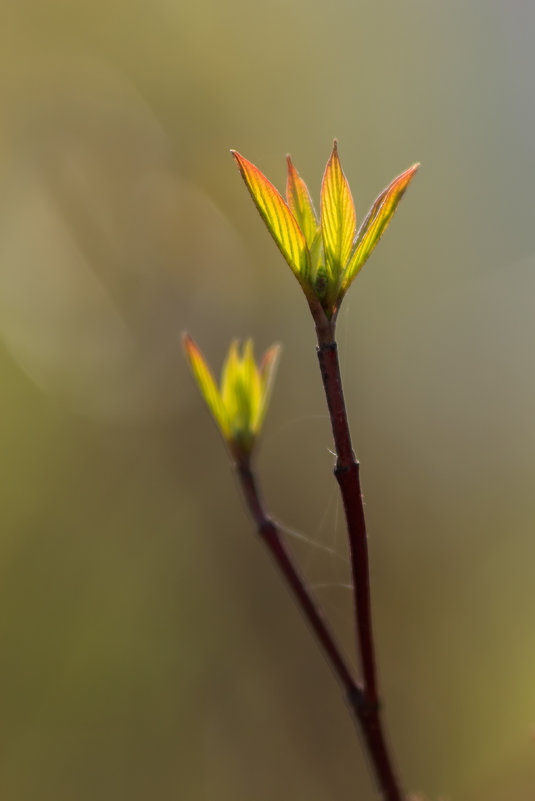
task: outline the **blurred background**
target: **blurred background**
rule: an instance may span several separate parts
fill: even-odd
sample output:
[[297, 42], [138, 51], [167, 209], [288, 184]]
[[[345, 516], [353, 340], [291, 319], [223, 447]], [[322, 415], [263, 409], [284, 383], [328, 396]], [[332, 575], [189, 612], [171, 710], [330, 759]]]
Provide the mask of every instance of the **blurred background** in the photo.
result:
[[332, 471], [331, 439], [316, 362], [312, 322], [298, 285], [263, 227], [228, 152], [236, 147], [283, 189], [288, 150], [316, 199], [334, 135], [360, 218], [388, 181], [417, 159], [423, 165], [383, 240], [344, 302], [338, 328], [350, 421], [362, 470], [369, 525], [377, 648], [389, 734], [405, 787], [434, 801], [527, 801], [535, 795], [535, 533], [535, 365], [535, 249], [533, 233], [535, 6], [521, 0], [370, 2], [245, 2], [3, 0], [0, 36], [0, 395], [0, 793], [3, 801], [286, 800], [373, 801], [376, 790], [338, 687], [246, 516], [225, 452], [183, 361], [179, 333], [189, 329], [217, 371], [231, 337], [254, 336], [258, 353], [276, 340], [285, 345], [257, 462], [268, 506], [287, 529], [287, 541], [352, 658], [353, 634], [344, 528]]

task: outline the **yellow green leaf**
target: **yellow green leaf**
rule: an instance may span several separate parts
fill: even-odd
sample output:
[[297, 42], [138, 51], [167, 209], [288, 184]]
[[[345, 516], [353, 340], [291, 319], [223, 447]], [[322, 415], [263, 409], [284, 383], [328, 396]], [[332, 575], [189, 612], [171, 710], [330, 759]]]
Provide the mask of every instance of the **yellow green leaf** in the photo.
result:
[[223, 403], [233, 438], [244, 438], [250, 431], [251, 412], [253, 400], [251, 396], [251, 368], [249, 362], [249, 354], [246, 347], [244, 355], [240, 355], [237, 341], [232, 341], [228, 354], [222, 370], [222, 397]]
[[321, 192], [321, 224], [325, 255], [328, 269], [334, 278], [340, 275], [346, 264], [351, 252], [356, 225], [356, 218], [354, 205], [349, 186], [341, 167], [335, 139], [332, 152], [324, 174]]
[[183, 343], [186, 355], [194, 376], [201, 392], [221, 431], [224, 437], [228, 439], [230, 436], [230, 428], [225, 410], [224, 403], [211, 371], [202, 353], [191, 337], [186, 334], [183, 337]]
[[274, 345], [266, 351], [262, 359], [259, 370], [260, 388], [260, 401], [255, 419], [253, 422], [253, 429], [256, 433], [260, 428], [262, 424], [270, 398], [272, 388], [280, 351], [280, 345]]
[[310, 258], [305, 237], [290, 209], [277, 190], [260, 171], [256, 166], [232, 149], [232, 154], [239, 168], [245, 183], [258, 210], [281, 252], [291, 268], [302, 284], [306, 287], [310, 272]]
[[305, 237], [308, 247], [310, 248], [318, 229], [318, 225], [316, 215], [306, 183], [302, 179], [293, 164], [289, 155], [287, 157], [287, 164], [288, 172], [287, 176], [286, 197], [288, 205]]
[[231, 342], [228, 353], [223, 365], [221, 376], [221, 395], [223, 404], [226, 409], [230, 408], [230, 405], [233, 401], [234, 387], [239, 376], [239, 370], [240, 368], [238, 354], [238, 342], [235, 340]]
[[236, 431], [245, 430], [252, 431], [252, 421], [259, 403], [259, 378], [257, 374], [257, 368], [254, 359], [252, 339], [248, 339], [245, 343], [239, 365], [239, 374], [236, 381], [235, 388], [235, 393], [237, 406], [236, 423]]
[[360, 270], [377, 244], [388, 225], [405, 191], [420, 165], [416, 163], [392, 181], [378, 197], [372, 206], [357, 235], [355, 249], [343, 276], [341, 288], [342, 294]]

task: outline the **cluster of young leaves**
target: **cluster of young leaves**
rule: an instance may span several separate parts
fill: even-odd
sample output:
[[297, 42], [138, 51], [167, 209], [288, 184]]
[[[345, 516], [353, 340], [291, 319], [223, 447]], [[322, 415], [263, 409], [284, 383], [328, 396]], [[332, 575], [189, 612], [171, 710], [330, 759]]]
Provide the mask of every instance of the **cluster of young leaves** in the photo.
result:
[[341, 168], [336, 139], [322, 181], [319, 222], [307, 187], [288, 156], [286, 200], [256, 166], [235, 151], [231, 151], [254, 202], [267, 227], [302, 288], [313, 310], [319, 302], [328, 320], [335, 318], [345, 293], [384, 233], [402, 197], [419, 166], [415, 164], [392, 181], [377, 197], [361, 225], [357, 230], [355, 209], [350, 187]]
[[274, 345], [266, 351], [259, 365], [255, 363], [252, 340], [246, 340], [241, 352], [237, 341], [232, 341], [222, 371], [219, 388], [203, 354], [190, 336], [185, 333], [183, 340], [186, 355], [196, 381], [205, 400], [224, 439], [235, 456], [240, 456], [250, 453], [261, 427], [266, 411], [281, 346]]
[[[378, 196], [358, 230], [355, 209], [350, 189], [342, 169], [335, 140], [322, 182], [319, 222], [307, 187], [288, 156], [287, 169], [286, 201], [256, 166], [235, 151], [232, 152], [251, 195], [270, 232], [304, 291], [317, 322], [318, 309], [323, 320], [334, 321], [345, 293], [373, 250], [389, 223], [401, 198], [419, 166], [415, 164], [392, 181]], [[184, 344], [186, 355], [197, 383], [221, 433], [231, 451], [238, 459], [250, 453], [259, 433], [266, 410], [280, 348], [274, 345], [266, 351], [259, 365], [255, 363], [252, 340], [248, 340], [241, 351], [236, 341], [231, 344], [223, 368], [219, 388], [202, 353], [189, 335], [184, 335]]]

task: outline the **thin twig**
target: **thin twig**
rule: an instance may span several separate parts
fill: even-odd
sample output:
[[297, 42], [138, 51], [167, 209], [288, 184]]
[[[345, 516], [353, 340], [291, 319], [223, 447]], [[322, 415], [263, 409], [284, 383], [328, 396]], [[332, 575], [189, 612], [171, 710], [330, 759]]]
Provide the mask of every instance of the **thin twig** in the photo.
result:
[[244, 455], [238, 458], [235, 466], [242, 490], [248, 507], [256, 524], [258, 532], [270, 551], [280, 569], [318, 640], [328, 661], [339, 679], [347, 695], [349, 702], [354, 710], [362, 705], [363, 691], [356, 682], [349, 667], [340, 651], [317, 603], [311, 596], [281, 538], [279, 528], [265, 510], [256, 479], [248, 457]]
[[344, 399], [336, 343], [333, 335], [330, 339], [318, 331], [318, 358], [330, 416], [337, 457], [334, 473], [341, 491], [347, 525], [354, 592], [358, 647], [364, 685], [358, 716], [375, 772], [385, 801], [402, 801], [403, 796], [395, 774], [383, 731], [379, 708], [379, 703], [371, 611], [368, 546], [358, 463], [353, 452]]

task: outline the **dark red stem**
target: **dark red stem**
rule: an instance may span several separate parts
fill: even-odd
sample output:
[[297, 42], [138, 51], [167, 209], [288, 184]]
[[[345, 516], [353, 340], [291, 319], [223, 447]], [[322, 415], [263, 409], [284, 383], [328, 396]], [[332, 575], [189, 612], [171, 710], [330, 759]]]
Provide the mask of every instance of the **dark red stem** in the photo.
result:
[[357, 713], [381, 791], [385, 801], [402, 801], [403, 797], [392, 765], [382, 727], [379, 704], [371, 612], [368, 546], [358, 463], [353, 452], [344, 399], [336, 345], [335, 341], [325, 342], [319, 335], [318, 358], [330, 416], [337, 457], [334, 473], [339, 485], [343, 501], [348, 532], [351, 564], [354, 588], [355, 611], [360, 662], [364, 681], [362, 705]]

